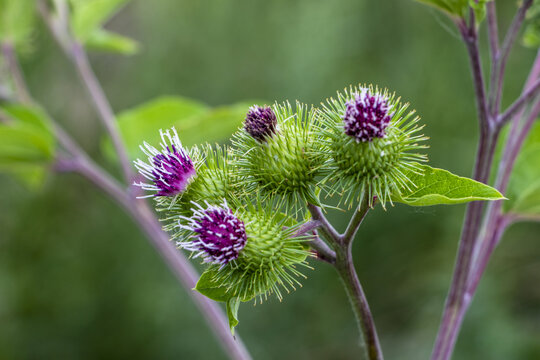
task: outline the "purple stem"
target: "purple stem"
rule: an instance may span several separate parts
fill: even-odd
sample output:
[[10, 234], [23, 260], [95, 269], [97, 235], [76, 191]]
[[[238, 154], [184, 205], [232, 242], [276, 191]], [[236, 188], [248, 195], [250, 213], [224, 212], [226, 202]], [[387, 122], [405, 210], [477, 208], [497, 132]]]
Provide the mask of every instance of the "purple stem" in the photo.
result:
[[112, 140], [113, 145], [118, 156], [125, 180], [129, 184], [133, 181], [133, 173], [124, 143], [121, 137], [112, 108], [104, 92], [91, 67], [86, 54], [81, 45], [76, 41], [72, 41], [71, 56], [76, 66], [78, 72], [82, 80], [88, 91], [98, 113], [108, 133]]
[[[501, 201], [490, 204], [485, 220], [487, 224], [492, 224], [491, 241], [477, 239], [481, 222], [483, 203], [471, 203], [468, 208], [454, 272], [454, 276], [443, 314], [442, 320], [432, 356], [432, 360], [447, 360], [451, 357], [464, 316], [469, 306], [477, 285], [492, 252], [499, 240], [508, 222], [499, 219]], [[475, 27], [471, 25], [468, 29], [461, 24], [460, 28], [468, 50], [472, 68], [481, 129], [480, 134], [480, 141], [474, 173], [474, 178], [482, 182], [487, 182], [491, 168], [496, 144], [500, 130], [500, 126], [492, 126], [498, 115], [501, 94], [506, 61], [520, 26], [531, 1], [527, 0], [518, 11], [505, 39], [499, 66], [492, 69], [496, 69], [495, 80], [490, 84], [492, 88], [490, 92], [495, 94], [494, 106], [491, 114], [485, 114], [482, 110], [485, 103], [485, 96], [483, 92], [483, 83], [478, 52], [477, 36], [471, 36]], [[531, 78], [539, 65], [535, 63], [527, 84], [531, 86], [537, 78]], [[495, 21], [494, 4], [492, 9], [488, 8], [488, 21]], [[497, 28], [492, 25], [488, 24], [491, 39], [495, 39], [497, 35], [493, 33]], [[513, 147], [507, 148], [507, 154], [519, 153], [519, 147]], [[496, 54], [495, 41], [491, 40], [492, 56]], [[477, 247], [487, 243], [486, 251], [481, 248], [480, 253]], [[502, 170], [508, 177], [512, 167]], [[512, 131], [508, 141], [513, 141]], [[464, 30], [469, 30], [468, 37]], [[523, 109], [522, 104], [516, 107]], [[521, 135], [526, 136], [528, 130]], [[487, 130], [483, 124], [488, 124]], [[492, 206], [497, 208], [493, 211]]]
[[528, 103], [535, 97], [540, 94], [540, 79], [538, 79], [512, 104], [511, 104], [505, 112], [498, 117], [497, 124], [498, 126], [502, 126], [512, 119], [514, 115], [523, 110]]
[[[76, 171], [106, 193], [122, 207], [136, 222], [145, 233], [154, 247], [163, 258], [168, 266], [193, 299], [196, 305], [201, 311], [210, 327], [231, 359], [248, 360], [252, 358], [238, 335], [232, 337], [225, 314], [218, 304], [191, 290], [195, 285], [198, 278], [197, 272], [181, 253], [170, 242], [166, 233], [162, 230], [159, 222], [149, 207], [147, 203], [137, 200], [130, 194], [109, 174], [99, 167], [55, 121], [51, 119], [56, 137], [60, 144], [72, 157], [69, 165], [72, 171]], [[24, 89], [27, 96], [20, 96], [19, 101], [33, 106], [33, 101], [28, 91], [14, 51], [3, 52], [7, 59], [12, 76], [17, 78], [17, 85]]]
[[499, 61], [497, 63], [497, 70], [495, 74], [495, 82], [490, 86], [494, 87], [494, 101], [492, 105], [493, 113], [500, 111], [500, 104], [502, 95], [504, 76], [507, 60], [525, 17], [526, 13], [532, 4], [533, 0], [525, 0], [518, 10], [513, 20], [507, 33], [502, 46]]
[[334, 251], [321, 239], [319, 237], [316, 230], [322, 226], [322, 223], [318, 220], [311, 220], [299, 227], [292, 237], [296, 237], [304, 235], [311, 233], [312, 235], [309, 244], [312, 249], [316, 251], [318, 260], [319, 259], [334, 265], [336, 259], [336, 255]]
[[489, 104], [492, 106], [489, 106], [490, 114], [493, 115], [497, 110], [493, 108], [495, 101], [496, 94], [495, 93], [495, 88], [493, 85], [497, 80], [497, 65], [499, 61], [500, 57], [499, 39], [498, 30], [497, 18], [496, 13], [496, 5], [495, 1], [491, 1], [486, 4], [486, 13], [487, 11], [486, 19], [488, 27], [488, 37], [490, 46], [491, 68], [490, 84], [489, 99]]
[[16, 58], [15, 51], [13, 44], [7, 41], [6, 41], [1, 44], [1, 49], [5, 59], [6, 59], [8, 69], [9, 69], [12, 76], [13, 82], [17, 96], [21, 101], [25, 103], [29, 102], [31, 98], [27, 89], [21, 69], [19, 63]]
[[311, 214], [313, 220], [319, 221], [321, 224], [319, 230], [334, 246], [341, 243], [341, 236], [334, 228], [329, 222], [324, 215], [322, 211], [318, 206], [308, 203], [307, 206]]

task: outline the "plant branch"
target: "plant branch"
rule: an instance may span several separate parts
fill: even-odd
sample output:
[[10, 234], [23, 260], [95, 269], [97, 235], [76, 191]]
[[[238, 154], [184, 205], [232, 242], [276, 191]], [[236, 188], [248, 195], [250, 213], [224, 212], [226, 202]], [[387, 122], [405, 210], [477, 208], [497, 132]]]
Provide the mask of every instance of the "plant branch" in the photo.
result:
[[[155, 216], [145, 202], [134, 199], [118, 181], [96, 164], [63, 129], [58, 123], [51, 118], [54, 133], [59, 143], [70, 155], [70, 170], [78, 173], [84, 177], [107, 194], [131, 216], [147, 236], [151, 243], [162, 257], [175, 276], [186, 289], [191, 289], [195, 286], [198, 276], [194, 268], [169, 240]], [[230, 333], [228, 322], [223, 311], [218, 304], [195, 292], [187, 291], [203, 314], [207, 322], [231, 359], [240, 360], [250, 360], [250, 356], [239, 336], [233, 337]], [[19, 86], [26, 90], [26, 85], [16, 57], [15, 52], [7, 51], [10, 74], [20, 80]], [[19, 101], [28, 105], [32, 105], [33, 101], [28, 91], [24, 97], [19, 91]]]
[[317, 258], [321, 260], [331, 264], [335, 264], [336, 260], [336, 254], [318, 235], [316, 231], [313, 231], [313, 237], [309, 244], [312, 249], [316, 251]]
[[335, 263], [336, 256], [334, 251], [321, 239], [319, 237], [316, 230], [322, 226], [322, 223], [318, 220], [310, 220], [299, 227], [291, 236], [293, 237], [297, 237], [311, 233], [312, 234], [307, 236], [311, 238], [309, 242], [310, 247], [315, 250], [318, 258], [323, 261], [327, 262], [331, 264]]
[[319, 221], [320, 223], [319, 231], [334, 245], [341, 243], [341, 236], [334, 228], [329, 222], [324, 215], [320, 207], [309, 203], [308, 202], [307, 207], [311, 215], [313, 220]]
[[319, 220], [311, 220], [307, 222], [298, 227], [298, 229], [290, 236], [293, 237], [297, 237], [310, 233], [323, 225], [322, 224]]
[[514, 44], [522, 24], [525, 18], [526, 13], [532, 4], [533, 0], [524, 0], [517, 12], [507, 32], [501, 49], [499, 61], [497, 61], [494, 82], [491, 86], [494, 87], [494, 99], [491, 107], [494, 113], [499, 111], [502, 94], [505, 70], [507, 61], [511, 50]]
[[127, 152], [119, 131], [117, 125], [114, 113], [105, 93], [93, 71], [87, 56], [82, 46], [77, 40], [72, 38], [67, 27], [61, 19], [55, 21], [45, 3], [41, 0], [38, 4], [40, 12], [51, 33], [57, 42], [67, 55], [73, 62], [80, 77], [88, 92], [96, 110], [110, 137], [119, 159], [126, 183], [130, 184], [133, 179], [133, 173]]
[[366, 348], [368, 359], [373, 360], [382, 360], [383, 356], [374, 321], [368, 302], [355, 270], [351, 250], [352, 241], [347, 244], [342, 244], [336, 251], [337, 257], [335, 267], [343, 282], [361, 331]]
[[81, 44], [75, 41], [72, 44], [71, 55], [80, 76], [90, 95], [96, 109], [112, 140], [113, 145], [119, 157], [120, 164], [122, 168], [125, 180], [129, 185], [133, 179], [133, 173], [123, 140], [122, 140], [112, 108], [106, 97], [104, 92], [91, 67], [86, 54]]
[[30, 102], [31, 98], [25, 82], [23, 74], [21, 70], [20, 65], [16, 58], [15, 49], [12, 43], [6, 41], [1, 44], [2, 55], [3, 54], [6, 60], [7, 66], [10, 72], [17, 95], [21, 102], [26, 103]]
[[352, 242], [360, 226], [368, 212], [371, 209], [369, 197], [364, 193], [360, 202], [355, 212], [351, 218], [346, 230], [342, 236], [342, 242], [345, 244]]
[[514, 223], [521, 222], [540, 222], [540, 215], [536, 214], [531, 214], [511, 213], [507, 213], [504, 215], [508, 218], [507, 219], [509, 225]]
[[[450, 359], [465, 312], [469, 305], [471, 299], [467, 297], [467, 287], [472, 266], [472, 261], [484, 205], [482, 202], [472, 202], [467, 207], [451, 285], [447, 297], [439, 330], [432, 354], [432, 360], [446, 360]], [[466, 46], [472, 71], [477, 109], [480, 128], [479, 141], [473, 174], [475, 180], [486, 183], [490, 172], [498, 131], [493, 131], [492, 121], [488, 111], [488, 105], [486, 101], [485, 86], [478, 46], [478, 35], [475, 24], [474, 12], [471, 10], [471, 23], [468, 28], [464, 23], [457, 23]], [[491, 33], [490, 37], [494, 38], [494, 33]]]
[[520, 97], [514, 101], [503, 114], [500, 115], [497, 121], [497, 126], [502, 126], [512, 119], [517, 113], [524, 109], [527, 104], [535, 97], [540, 94], [540, 79], [537, 79], [532, 85], [529, 89], [522, 93]]
[[487, 14], [486, 16], [487, 20], [488, 36], [490, 47], [490, 58], [491, 62], [490, 81], [488, 100], [488, 106], [490, 111], [490, 115], [493, 116], [496, 111], [493, 107], [495, 100], [496, 93], [494, 84], [497, 82], [497, 67], [500, 57], [500, 50], [498, 28], [496, 10], [496, 5], [495, 1], [489, 1], [486, 5]]

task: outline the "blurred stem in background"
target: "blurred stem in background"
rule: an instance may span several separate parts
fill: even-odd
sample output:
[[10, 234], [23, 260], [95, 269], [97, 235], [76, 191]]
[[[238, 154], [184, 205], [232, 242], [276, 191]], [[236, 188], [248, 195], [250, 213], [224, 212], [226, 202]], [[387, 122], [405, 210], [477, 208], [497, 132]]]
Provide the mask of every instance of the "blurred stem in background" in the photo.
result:
[[[537, 97], [540, 92], [540, 52], [534, 63], [521, 95], [505, 112], [500, 112], [500, 106], [507, 60], [528, 11], [532, 4], [532, 0], [525, 0], [521, 4], [505, 37], [502, 47], [499, 46], [499, 40], [495, 1], [487, 2], [487, 25], [490, 49], [491, 73], [487, 96], [478, 44], [478, 25], [474, 10], [470, 7], [468, 23], [463, 17], [455, 20], [468, 52], [473, 78], [480, 129], [479, 143], [473, 175], [474, 179], [484, 183], [489, 182], [496, 147], [502, 128], [506, 123], [511, 122], [511, 128], [498, 168], [494, 186], [502, 193], [506, 192], [510, 176], [520, 150], [533, 124], [540, 112], [540, 102]], [[513, 222], [526, 219], [503, 213], [502, 208], [503, 201], [497, 201], [489, 204], [485, 212], [483, 202], [476, 202], [468, 205], [457, 256], [453, 278], [445, 306], [439, 331], [432, 354], [432, 360], [447, 360], [451, 358], [464, 317], [488, 263], [489, 259], [507, 227]], [[526, 107], [532, 99], [535, 103], [524, 117]]]
[[[55, 134], [64, 151], [63, 155], [58, 158], [55, 169], [60, 172], [70, 171], [80, 174], [106, 193], [132, 217], [167, 264], [171, 270], [199, 308], [229, 357], [233, 359], [250, 359], [251, 357], [239, 337], [233, 337], [229, 330], [228, 321], [223, 311], [218, 304], [191, 290], [195, 285], [198, 278], [197, 272], [182, 254], [176, 250], [146, 202], [138, 201], [129, 189], [133, 175], [128, 157], [117, 128], [113, 111], [100, 85], [91, 68], [83, 47], [74, 39], [70, 37], [67, 18], [68, 14], [67, 8], [59, 12], [58, 18], [53, 18], [45, 2], [39, 1], [39, 7], [41, 14], [54, 36], [70, 59], [72, 59], [100, 117], [113, 141], [115, 148], [120, 160], [126, 183], [121, 184], [92, 160], [62, 128], [54, 121], [53, 125]], [[14, 83], [19, 101], [28, 104], [32, 102], [30, 94], [25, 84], [12, 44], [6, 42], [1, 45]], [[63, 1], [58, 1], [60, 9], [68, 5]]]

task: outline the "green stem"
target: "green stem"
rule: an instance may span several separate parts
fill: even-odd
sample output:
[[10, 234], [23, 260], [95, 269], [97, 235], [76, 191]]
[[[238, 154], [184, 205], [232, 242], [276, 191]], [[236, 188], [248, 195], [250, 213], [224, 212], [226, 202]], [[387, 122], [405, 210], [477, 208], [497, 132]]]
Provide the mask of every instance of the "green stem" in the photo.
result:
[[366, 347], [367, 354], [369, 360], [382, 360], [383, 356], [374, 321], [365, 295], [354, 266], [351, 249], [353, 240], [362, 222], [370, 208], [370, 199], [364, 194], [356, 211], [353, 215], [344, 234], [339, 234], [332, 226], [326, 218], [320, 208], [312, 204], [308, 204], [308, 209], [312, 215], [313, 221], [317, 221], [320, 225], [319, 230], [321, 233], [335, 249], [335, 260], [332, 264], [335, 268], [342, 280], [352, 308], [359, 325], [360, 332]]
[[341, 247], [336, 251], [336, 262], [335, 267], [339, 275], [342, 280], [347, 294], [351, 303], [352, 308], [357, 320], [366, 348], [368, 359], [373, 360], [382, 360], [383, 356], [373, 318], [365, 295], [355, 270], [351, 250], [352, 242]]

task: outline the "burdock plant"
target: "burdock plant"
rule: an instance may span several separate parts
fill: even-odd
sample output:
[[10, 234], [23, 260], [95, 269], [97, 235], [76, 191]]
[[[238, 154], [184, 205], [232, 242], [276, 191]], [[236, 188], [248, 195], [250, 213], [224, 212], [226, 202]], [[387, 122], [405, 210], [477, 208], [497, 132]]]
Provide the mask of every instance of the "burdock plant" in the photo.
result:
[[[136, 184], [153, 192], [157, 210], [163, 212], [162, 220], [178, 247], [189, 251], [193, 258], [201, 258], [206, 268], [194, 289], [212, 300], [226, 303], [231, 331], [238, 325], [238, 310], [241, 302], [266, 300], [271, 294], [281, 300], [285, 294], [301, 285], [300, 280], [308, 274], [310, 257], [326, 262], [334, 266], [343, 280], [361, 328], [370, 358], [381, 358], [382, 354], [367, 301], [353, 266], [351, 251], [352, 240], [368, 210], [380, 204], [384, 207], [395, 202], [419, 206], [440, 203], [458, 203], [483, 199], [489, 200], [502, 198], [497, 191], [487, 186], [425, 165], [427, 158], [422, 152], [426, 147], [419, 117], [389, 91], [370, 86], [356, 86], [347, 89], [317, 108], [297, 102], [295, 108], [288, 103], [250, 107], [242, 124], [232, 138], [232, 146], [227, 150], [206, 145], [183, 149], [174, 129], [161, 132], [164, 143], [159, 151], [146, 143], [143, 148], [149, 157], [148, 163], [135, 162], [142, 174], [152, 181], [153, 185]], [[332, 209], [326, 202], [337, 196], [337, 203], [347, 208], [354, 205], [356, 209], [345, 232], [340, 234], [327, 220], [326, 213]]]
[[[372, 85], [351, 86], [318, 106], [284, 103], [251, 106], [243, 118], [229, 109], [238, 127], [229, 146], [204, 144], [186, 147], [179, 140], [189, 141], [185, 133], [173, 127], [215, 113], [204, 106], [183, 101], [180, 112], [191, 112], [182, 123], [168, 112], [162, 102], [133, 110], [140, 122], [118, 122], [87, 58], [86, 47], [131, 54], [138, 49], [135, 42], [101, 28], [124, 1], [110, 0], [6, 0], [0, 1], [0, 40], [4, 62], [0, 74], [0, 168], [23, 179], [38, 178], [47, 170], [79, 173], [106, 193], [135, 220], [198, 306], [230, 358], [247, 359], [251, 358], [237, 335], [230, 334], [238, 324], [238, 312], [241, 302], [262, 302], [272, 296], [282, 300], [286, 294], [298, 288], [316, 260], [334, 266], [343, 283], [359, 325], [369, 359], [383, 359], [372, 313], [352, 261], [352, 242], [369, 210], [381, 205], [387, 212], [380, 216], [389, 216], [395, 203], [416, 206], [468, 203], [455, 271], [432, 356], [434, 360], [449, 360], [466, 312], [490, 258], [506, 228], [515, 221], [538, 220], [538, 157], [519, 162], [519, 154], [524, 147], [528, 156], [537, 152], [540, 129], [534, 124], [540, 113], [540, 52], [520, 95], [506, 110], [500, 110], [507, 60], [520, 28], [527, 16], [531, 21], [525, 33], [524, 44], [539, 48], [539, 6], [531, 0], [522, 0], [502, 45], [499, 40], [495, 0], [419, 0], [444, 12], [459, 31], [470, 57], [480, 126], [480, 141], [472, 180], [427, 165], [426, 143], [419, 117], [396, 94]], [[74, 65], [109, 136], [111, 146], [122, 171], [122, 183], [96, 163], [32, 98], [17, 60], [17, 50], [28, 48], [35, 22], [36, 6], [55, 39]], [[159, 117], [161, 143], [150, 139], [140, 147], [145, 157], [133, 163], [140, 174], [136, 175], [129, 158], [135, 153], [124, 143], [134, 129], [155, 140], [159, 129], [147, 113]], [[485, 80], [479, 48], [479, 24], [486, 18], [491, 64], [489, 85]], [[343, 211], [354, 207], [348, 226], [340, 232], [326, 218], [331, 211]], [[204, 271], [200, 277], [181, 252], [187, 251], [195, 261], [200, 258]], [[492, 171], [497, 145], [501, 149], [497, 172]], [[495, 188], [513, 198], [503, 208], [502, 195]], [[156, 215], [142, 198], [152, 198]], [[226, 315], [217, 303], [226, 303]], [[486, 185], [492, 177], [494, 188]], [[498, 139], [505, 132], [505, 143]], [[520, 170], [511, 178], [513, 168]]]

